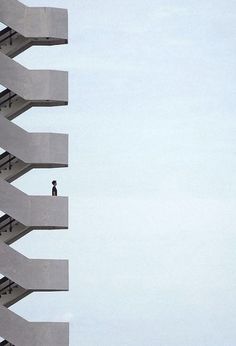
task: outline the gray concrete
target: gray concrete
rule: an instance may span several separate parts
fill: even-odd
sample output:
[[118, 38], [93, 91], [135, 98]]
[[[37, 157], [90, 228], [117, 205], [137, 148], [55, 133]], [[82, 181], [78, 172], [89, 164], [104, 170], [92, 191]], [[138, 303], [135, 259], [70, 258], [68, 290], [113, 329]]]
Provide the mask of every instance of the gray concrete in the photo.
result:
[[18, 284], [23, 288], [35, 291], [52, 291], [50, 290], [59, 291], [64, 291], [68, 290], [68, 260], [44, 260], [30, 259], [20, 254], [16, 251], [7, 245], [0, 241], [0, 272], [9, 279], [14, 282]]
[[29, 133], [13, 123], [4, 118], [0, 117], [0, 147], [15, 156], [26, 163], [36, 164], [39, 168], [41, 164], [48, 167], [62, 167], [68, 165], [68, 136], [64, 134], [36, 133]]
[[69, 345], [69, 327], [68, 323], [35, 323], [29, 322], [4, 307], [0, 306], [0, 335], [7, 340], [12, 343], [16, 346], [64, 346]]
[[4, 306], [5, 307], [9, 307], [14, 304], [28, 295], [32, 293], [32, 291], [23, 288], [17, 284], [11, 281], [5, 277], [0, 280], [0, 289], [1, 293], [0, 298], [0, 305]]
[[[4, 117], [10, 120], [14, 119], [14, 118], [23, 113], [32, 107], [32, 101], [28, 101], [24, 99], [17, 95], [11, 99], [11, 103], [10, 104], [8, 100], [10, 92], [12, 95], [13, 93], [6, 90], [1, 93], [0, 94], [0, 104], [1, 102], [0, 111], [0, 117]], [[62, 101], [62, 104], [65, 104], [65, 101]], [[45, 105], [45, 101], [44, 100], [43, 106]], [[56, 101], [56, 106], [58, 102], [59, 101]], [[41, 100], [40, 103], [42, 102]]]
[[35, 100], [31, 101], [25, 100], [19, 96], [17, 95], [11, 99], [11, 103], [8, 102], [9, 93], [10, 92], [6, 90], [1, 93], [0, 94], [0, 103], [3, 103], [0, 107], [0, 117], [4, 117], [8, 119], [9, 120], [11, 120], [23, 113], [32, 107], [42, 107], [61, 106], [66, 105], [68, 104], [67, 100]]
[[[68, 104], [68, 73], [63, 71], [39, 70], [30, 70], [10, 59], [34, 44], [43, 45], [61, 44], [67, 42], [68, 34], [68, 20], [67, 11], [62, 9], [42, 8], [34, 8], [28, 7], [15, 0], [0, 0], [0, 19], [8, 28], [0, 32], [1, 45], [0, 50], [0, 82], [7, 90], [0, 93], [0, 145], [5, 151], [0, 157], [0, 210], [7, 214], [0, 218], [0, 273], [5, 276], [0, 280], [0, 336], [6, 339], [3, 343], [11, 343], [17, 346], [69, 346], [69, 325], [65, 323], [31, 323], [18, 316], [6, 308], [35, 291], [68, 291], [68, 260], [49, 260], [29, 259], [10, 247], [10, 244], [34, 229], [68, 229], [68, 199], [64, 197], [40, 196], [29, 196], [16, 188], [9, 183], [33, 168], [56, 167], [64, 167], [68, 165], [68, 136], [64, 134], [38, 133], [29, 133], [10, 121], [17, 116], [33, 106], [54, 106]], [[13, 38], [8, 37], [14, 32]]]
[[32, 231], [32, 228], [23, 225], [19, 222], [6, 215], [5, 215], [0, 218], [0, 240], [6, 244], [10, 245], [25, 235]]
[[0, 84], [12, 91], [24, 99], [30, 101], [38, 101], [43, 100], [61, 101], [68, 102], [68, 73], [63, 71], [45, 70], [29, 70], [26, 68], [0, 52]]
[[38, 8], [40, 7], [28, 7], [16, 0], [0, 0], [0, 22], [1, 22], [13, 29], [22, 35], [27, 38], [40, 38], [44, 37], [68, 39], [68, 15], [67, 10], [63, 9], [52, 8], [46, 7]]
[[0, 179], [0, 210], [9, 215], [24, 225], [29, 227], [36, 228], [68, 228], [68, 197], [63, 197], [41, 196], [29, 196], [15, 187], [4, 181], [5, 180]]
[[[0, 177], [4, 180], [8, 182], [12, 182], [29, 171], [34, 168], [34, 166], [30, 164], [25, 163], [17, 158], [15, 157], [11, 162], [11, 166], [9, 166], [8, 159], [9, 156], [6, 151], [1, 157], [0, 155], [0, 162], [1, 168], [0, 173]], [[2, 158], [4, 155], [8, 155], [6, 157]]]

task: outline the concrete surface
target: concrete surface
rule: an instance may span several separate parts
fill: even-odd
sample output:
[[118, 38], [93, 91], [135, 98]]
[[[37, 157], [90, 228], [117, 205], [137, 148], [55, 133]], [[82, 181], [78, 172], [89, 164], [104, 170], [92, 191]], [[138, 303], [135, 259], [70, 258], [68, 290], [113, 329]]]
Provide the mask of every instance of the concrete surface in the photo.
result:
[[[9, 29], [4, 30], [0, 33], [2, 42], [0, 50], [0, 82], [7, 90], [0, 94], [0, 145], [6, 152], [1, 157], [1, 162], [4, 172], [0, 178], [0, 210], [7, 214], [1, 218], [3, 224], [2, 233], [13, 233], [12, 242], [33, 229], [68, 229], [68, 199], [64, 197], [40, 196], [29, 196], [9, 183], [32, 168], [37, 167], [59, 167], [68, 165], [68, 136], [63, 134], [39, 133], [29, 133], [9, 121], [32, 106], [61, 105], [68, 103], [68, 73], [63, 71], [41, 70], [29, 70], [15, 61], [10, 59], [34, 44], [45, 45], [67, 43], [68, 35], [68, 15], [66, 10], [62, 9], [28, 7], [16, 0], [0, 0], [0, 21], [16, 32], [12, 38], [8, 37], [13, 31]], [[69, 346], [69, 325], [65, 323], [33, 323], [27, 321], [6, 308], [34, 291], [68, 291], [68, 260], [46, 260], [30, 259], [17, 252], [0, 239], [0, 273], [5, 276], [2, 280], [2, 294], [7, 293], [4, 283], [10, 280], [13, 284], [14, 294], [5, 299], [0, 300], [0, 335], [4, 340], [17, 346]], [[12, 172], [5, 160], [9, 153], [15, 157], [12, 163]], [[15, 230], [10, 229], [8, 219]]]

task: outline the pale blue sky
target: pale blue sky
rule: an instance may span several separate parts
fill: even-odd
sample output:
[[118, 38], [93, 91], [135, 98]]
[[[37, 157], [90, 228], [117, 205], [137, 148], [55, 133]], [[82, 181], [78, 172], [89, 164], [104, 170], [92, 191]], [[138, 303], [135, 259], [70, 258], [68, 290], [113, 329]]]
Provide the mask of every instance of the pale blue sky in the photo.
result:
[[71, 320], [71, 346], [235, 346], [236, 292], [236, 212], [236, 158], [235, 120], [236, 94], [236, 1], [202, 0], [125, 0], [67, 0], [24, 0], [27, 5], [68, 7], [70, 16], [70, 44], [66, 47], [34, 47], [15, 59], [30, 68], [56, 68], [70, 71], [70, 104], [68, 108], [32, 109], [14, 121], [29, 131], [66, 132], [70, 134], [70, 169], [32, 171], [13, 184], [29, 194], [49, 194], [52, 177], [58, 179], [59, 193], [70, 196], [70, 232], [33, 232], [13, 246], [29, 257], [40, 258], [70, 258], [71, 293], [33, 294], [14, 306], [13, 310], [31, 320]]

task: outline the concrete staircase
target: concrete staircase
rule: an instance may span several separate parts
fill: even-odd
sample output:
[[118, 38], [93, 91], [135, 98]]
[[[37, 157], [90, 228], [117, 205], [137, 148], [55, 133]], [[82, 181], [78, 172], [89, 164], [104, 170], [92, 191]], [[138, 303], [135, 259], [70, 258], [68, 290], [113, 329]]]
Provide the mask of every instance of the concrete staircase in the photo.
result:
[[0, 218], [0, 241], [4, 242], [4, 243], [9, 245], [16, 241], [28, 233], [32, 230], [32, 228], [24, 226], [23, 224], [19, 223], [19, 222], [8, 215], [5, 214], [5, 215]]
[[32, 107], [59, 106], [68, 104], [68, 73], [63, 71], [39, 70], [29, 70], [12, 59], [25, 50], [34, 45], [55, 45], [67, 43], [68, 35], [68, 15], [66, 10], [51, 8], [29, 7], [16, 0], [0, 0], [0, 21], [7, 26], [0, 32], [0, 84], [6, 89], [0, 93], [0, 146], [4, 151], [0, 156], [0, 210], [5, 213], [0, 219], [0, 272], [3, 276], [0, 280], [0, 337], [4, 338], [0, 345], [15, 346], [69, 346], [69, 328], [68, 323], [53, 323], [29, 322], [12, 312], [8, 308], [33, 292], [68, 291], [68, 260], [29, 259], [9, 246], [34, 229], [68, 229], [68, 199], [64, 197], [40, 196], [30, 196], [9, 184], [32, 169], [68, 167], [68, 136], [63, 134], [41, 133], [29, 133], [10, 121]]

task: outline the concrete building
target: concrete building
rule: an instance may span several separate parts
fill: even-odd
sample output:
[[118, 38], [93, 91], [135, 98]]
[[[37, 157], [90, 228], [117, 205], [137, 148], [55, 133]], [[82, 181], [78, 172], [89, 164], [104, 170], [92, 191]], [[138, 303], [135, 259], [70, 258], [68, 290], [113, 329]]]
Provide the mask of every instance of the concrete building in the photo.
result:
[[33, 292], [38, 291], [68, 291], [68, 260], [39, 260], [27, 258], [13, 249], [10, 245], [34, 229], [66, 229], [68, 225], [68, 201], [66, 197], [39, 196], [30, 196], [11, 185], [13, 181], [33, 168], [47, 168], [66, 167], [68, 163], [68, 137], [64, 134], [29, 133], [10, 121], [32, 107], [66, 105], [68, 101], [68, 73], [60, 71], [29, 70], [12, 59], [33, 45], [51, 45], [66, 44], [68, 39], [68, 15], [66, 10], [51, 8], [28, 7], [16, 0], [0, 0], [0, 21], [7, 27], [0, 32], [0, 83], [5, 89], [0, 95], [0, 146], [5, 152], [0, 155], [0, 210], [5, 214], [0, 219], [0, 272], [3, 276], [0, 280], [0, 337], [4, 339], [0, 345], [31, 346], [64, 346], [69, 345], [69, 325], [65, 323], [43, 323], [29, 322], [11, 311], [9, 307]]

